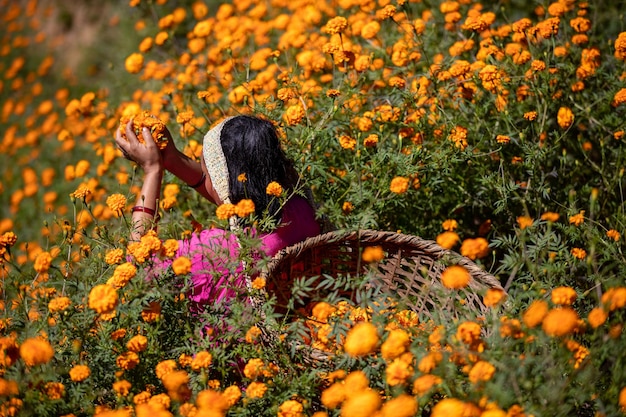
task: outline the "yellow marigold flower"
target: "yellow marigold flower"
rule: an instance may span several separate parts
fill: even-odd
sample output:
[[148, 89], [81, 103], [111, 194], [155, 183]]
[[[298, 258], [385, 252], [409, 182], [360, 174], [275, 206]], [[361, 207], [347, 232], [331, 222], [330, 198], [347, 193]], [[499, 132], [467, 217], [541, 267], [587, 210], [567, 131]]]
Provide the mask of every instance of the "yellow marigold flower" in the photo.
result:
[[101, 284], [96, 286], [90, 291], [88, 303], [89, 307], [94, 310], [99, 314], [106, 314], [111, 312], [116, 306], [118, 302], [118, 295], [116, 289], [112, 285], [106, 284]]
[[571, 305], [576, 300], [577, 296], [576, 291], [570, 287], [566, 287], [558, 287], [552, 290], [551, 294], [551, 298], [553, 303], [559, 305]]
[[606, 232], [606, 236], [611, 239], [617, 242], [620, 239], [621, 235], [619, 232], [613, 229], [611, 229]]
[[112, 249], [107, 251], [105, 254], [105, 261], [108, 265], [112, 265], [120, 263], [122, 261], [124, 253], [123, 249], [117, 248], [116, 249]]
[[389, 386], [394, 386], [406, 383], [407, 379], [413, 374], [413, 370], [404, 360], [397, 358], [387, 365], [386, 370], [386, 381]]
[[542, 300], [534, 300], [531, 304], [526, 310], [523, 314], [522, 319], [526, 326], [532, 328], [537, 326], [537, 325], [541, 324], [548, 312], [548, 305], [546, 301]]
[[460, 241], [460, 237], [456, 232], [450, 231], [445, 231], [437, 236], [436, 241], [439, 245], [446, 249], [451, 249]]
[[235, 214], [239, 217], [243, 218], [248, 216], [254, 213], [255, 211], [255, 206], [253, 201], [249, 199], [243, 199], [237, 203], [235, 207]]
[[127, 71], [132, 74], [137, 73], [143, 68], [144, 60], [144, 56], [139, 53], [134, 53], [126, 58], [125, 63], [125, 67]]
[[615, 311], [613, 310], [624, 308], [626, 305], [626, 287], [613, 287], [615, 288], [610, 288], [602, 295], [601, 300], [602, 304], [608, 307], [609, 311]]
[[187, 274], [190, 272], [191, 268], [191, 261], [188, 257], [182, 256], [177, 258], [172, 262], [172, 268], [175, 274], [178, 275], [182, 275]]
[[132, 386], [130, 382], [126, 380], [120, 380], [122, 381], [118, 381], [114, 382], [112, 387], [115, 392], [119, 395], [124, 397], [128, 395]]
[[441, 274], [441, 280], [444, 287], [451, 289], [456, 289], [465, 288], [469, 283], [471, 279], [471, 276], [467, 270], [467, 269], [459, 265], [454, 265], [446, 268]]
[[44, 273], [48, 271], [50, 267], [52, 259], [52, 255], [48, 252], [44, 251], [44, 252], [39, 253], [35, 259], [34, 264], [34, 268], [36, 272], [40, 273]]
[[576, 258], [581, 260], [586, 258], [587, 254], [585, 250], [581, 248], [572, 248], [571, 251], [572, 255]]
[[54, 350], [48, 341], [39, 337], [26, 339], [19, 348], [19, 352], [20, 356], [26, 365], [30, 367], [47, 363], [54, 357]]
[[584, 215], [585, 211], [583, 210], [578, 213], [578, 214], [570, 216], [569, 221], [569, 223], [574, 225], [576, 226], [580, 226], [584, 221]]
[[383, 358], [388, 360], [397, 358], [404, 353], [409, 345], [410, 341], [409, 334], [405, 330], [399, 329], [394, 329], [390, 331], [388, 336], [381, 346], [381, 355]]
[[217, 207], [216, 212], [217, 219], [224, 220], [228, 219], [233, 216], [236, 214], [235, 205], [228, 203], [227, 204], [223, 204]]
[[273, 196], [278, 197], [283, 193], [283, 189], [281, 185], [277, 182], [275, 181], [271, 181], [266, 188], [266, 194], [269, 195]]
[[547, 335], [552, 336], [563, 336], [571, 333], [578, 327], [578, 315], [574, 310], [568, 307], [558, 308], [549, 311], [545, 317], [542, 324], [542, 328]]
[[362, 255], [362, 260], [367, 263], [378, 262], [384, 259], [385, 253], [381, 246], [368, 246], [364, 248]]
[[120, 355], [116, 359], [116, 365], [121, 369], [125, 370], [129, 370], [133, 369], [138, 365], [140, 361], [139, 357], [136, 352], [128, 351]]
[[252, 399], [258, 398], [262, 398], [265, 394], [267, 390], [267, 385], [262, 382], [258, 382], [254, 381], [256, 382], [251, 382], [246, 389], [246, 397]]
[[601, 307], [594, 307], [589, 313], [588, 317], [588, 321], [591, 327], [595, 329], [605, 323], [608, 317], [608, 313]]
[[393, 178], [390, 184], [390, 191], [397, 194], [401, 194], [405, 193], [408, 189], [409, 185], [409, 179], [405, 177], [399, 176]]
[[344, 345], [345, 352], [352, 356], [358, 357], [367, 355], [373, 352], [377, 345], [379, 340], [378, 334], [376, 326], [369, 322], [358, 322], [348, 333]]
[[212, 354], [207, 351], [199, 351], [194, 357], [191, 363], [192, 370], [197, 371], [208, 368], [211, 364], [213, 359]]
[[57, 400], [62, 398], [65, 394], [65, 387], [62, 383], [56, 382], [49, 382], [44, 385], [44, 390], [48, 398], [52, 400]]
[[495, 367], [491, 363], [484, 361], [479, 361], [474, 364], [470, 370], [469, 374], [469, 378], [470, 382], [475, 383], [482, 382], [490, 380], [493, 376], [495, 372]]
[[51, 313], [55, 313], [63, 311], [69, 307], [71, 303], [71, 301], [69, 297], [62, 296], [52, 299], [48, 304], [48, 308]]
[[372, 39], [377, 35], [381, 28], [380, 24], [376, 21], [371, 21], [362, 26], [361, 31], [361, 36], [365, 39]]
[[415, 379], [413, 386], [412, 392], [419, 397], [424, 395], [428, 392], [435, 386], [441, 383], [443, 381], [440, 377], [430, 374], [422, 375]]
[[483, 298], [483, 302], [485, 306], [490, 307], [496, 306], [506, 297], [506, 293], [501, 289], [493, 288], [489, 288]]
[[371, 389], [365, 389], [360, 391], [356, 391], [346, 399], [341, 408], [341, 417], [349, 417], [370, 416], [374, 415], [381, 405], [382, 401], [379, 394], [375, 391]]
[[565, 129], [569, 128], [572, 124], [574, 120], [574, 116], [572, 110], [567, 107], [561, 107], [558, 111], [557, 118], [558, 124], [561, 128]]
[[72, 367], [72, 368], [69, 372], [70, 379], [75, 382], [81, 382], [87, 379], [90, 375], [90, 368], [86, 365], [76, 365]]
[[481, 237], [473, 239], [465, 239], [462, 244], [460, 250], [461, 254], [473, 260], [487, 256], [489, 252], [489, 245], [486, 239]]
[[453, 398], [445, 398], [440, 401], [432, 408], [431, 417], [464, 417], [465, 415], [466, 405], [463, 401]]
[[402, 394], [389, 400], [384, 403], [380, 411], [380, 417], [411, 417], [416, 415], [418, 407], [416, 399], [408, 394]]
[[348, 23], [347, 19], [341, 16], [336, 16], [338, 17], [331, 18], [322, 29], [325, 32], [331, 35], [340, 33], [344, 31], [347, 27]]
[[144, 351], [147, 348], [148, 340], [145, 336], [141, 335], [136, 335], [129, 340], [126, 345], [129, 351], [137, 353]]
[[121, 194], [112, 194], [107, 198], [106, 203], [109, 208], [114, 212], [120, 212], [124, 210], [126, 206], [127, 201], [125, 196]]
[[356, 139], [346, 135], [341, 135], [339, 139], [340, 145], [340, 146], [344, 149], [354, 150], [356, 146], [357, 142]]

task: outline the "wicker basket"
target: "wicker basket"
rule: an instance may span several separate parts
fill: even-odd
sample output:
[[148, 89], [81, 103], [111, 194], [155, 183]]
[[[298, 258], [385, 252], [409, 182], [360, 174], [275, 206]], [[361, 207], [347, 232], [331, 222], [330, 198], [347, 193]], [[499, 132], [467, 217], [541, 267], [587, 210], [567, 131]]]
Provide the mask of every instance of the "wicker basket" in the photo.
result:
[[[368, 273], [369, 285], [383, 291], [400, 304], [422, 316], [432, 317], [431, 313], [436, 310], [447, 309], [455, 316], [460, 311], [478, 316], [484, 315], [486, 309], [482, 298], [488, 288], [502, 289], [499, 281], [470, 260], [431, 241], [399, 233], [368, 230], [353, 231], [335, 231], [313, 237], [284, 249], [275, 255], [262, 274], [266, 279], [268, 291], [276, 295], [279, 305], [285, 305], [290, 298], [292, 285], [296, 278], [304, 278], [349, 276], [359, 278]], [[449, 290], [442, 287], [439, 274], [449, 265], [461, 265], [468, 270], [472, 278], [468, 287], [462, 290]], [[364, 263], [361, 258], [362, 250], [368, 246], [381, 246], [387, 255], [382, 261], [370, 264]], [[325, 295], [315, 292], [309, 300], [321, 299]]]

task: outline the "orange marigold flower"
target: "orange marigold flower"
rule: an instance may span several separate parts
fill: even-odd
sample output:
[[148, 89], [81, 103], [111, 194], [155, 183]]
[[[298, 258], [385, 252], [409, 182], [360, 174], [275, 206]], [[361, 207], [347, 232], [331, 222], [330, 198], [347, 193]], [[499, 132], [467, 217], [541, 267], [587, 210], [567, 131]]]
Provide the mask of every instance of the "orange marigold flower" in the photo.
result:
[[357, 391], [350, 395], [343, 404], [341, 408], [341, 415], [347, 417], [354, 416], [352, 417], [361, 416], [370, 416], [375, 415], [376, 411], [380, 408], [382, 401], [379, 394], [375, 390], [369, 389], [366, 389]]
[[433, 408], [431, 413], [431, 417], [464, 417], [466, 409], [466, 403], [460, 400], [453, 398], [444, 398], [436, 404]]
[[239, 217], [243, 218], [248, 216], [254, 213], [255, 211], [255, 206], [253, 201], [249, 199], [242, 199], [236, 204], [235, 209], [235, 214]]
[[283, 192], [283, 188], [282, 187], [278, 182], [274, 181], [271, 181], [266, 188], [266, 194], [271, 196], [280, 197]]
[[444, 287], [451, 289], [458, 289], [465, 288], [469, 283], [471, 279], [471, 276], [467, 270], [467, 269], [459, 265], [454, 265], [446, 268], [441, 274], [441, 280]]
[[69, 297], [62, 296], [52, 299], [48, 304], [48, 308], [51, 313], [55, 313], [63, 311], [68, 308], [71, 304], [71, 301]]
[[581, 260], [586, 258], [587, 254], [587, 253], [584, 249], [580, 248], [572, 248], [571, 251], [572, 255], [576, 258]]
[[299, 402], [295, 400], [287, 400], [280, 405], [278, 410], [277, 417], [304, 417], [305, 415], [303, 411], [304, 410], [303, 405]]
[[530, 121], [534, 121], [537, 117], [537, 112], [535, 111], [531, 111], [524, 113], [523, 118]]
[[114, 212], [120, 212], [124, 210], [126, 206], [127, 200], [125, 196], [121, 194], [112, 194], [107, 198], [106, 203], [109, 208]]
[[571, 305], [576, 300], [577, 296], [576, 292], [573, 288], [564, 286], [562, 287], [558, 287], [552, 290], [551, 294], [551, 298], [553, 303], [559, 305]]
[[626, 287], [615, 287], [609, 289], [602, 295], [601, 300], [602, 304], [608, 307], [609, 311], [613, 311], [617, 309], [624, 308], [626, 305]]
[[558, 124], [561, 128], [565, 129], [569, 128], [572, 124], [574, 120], [574, 116], [572, 110], [567, 107], [560, 107], [559, 111], [558, 109], [557, 120]]
[[258, 338], [261, 334], [261, 332], [260, 328], [256, 326], [251, 326], [246, 333], [245, 338], [245, 339], [247, 343], [254, 343]]
[[116, 306], [118, 302], [118, 297], [116, 289], [112, 286], [108, 284], [101, 284], [96, 286], [90, 291], [88, 304], [90, 308], [96, 311], [97, 313], [102, 314], [110, 313]]
[[485, 238], [479, 237], [480, 238], [469, 239], [465, 239], [462, 244], [460, 250], [461, 254], [473, 260], [487, 256], [489, 252], [489, 246], [488, 242]]
[[560, 216], [558, 213], [552, 212], [546, 212], [542, 214], [540, 218], [542, 220], [550, 222], [557, 222]]
[[622, 412], [626, 412], [626, 387], [625, 387], [621, 389], [619, 394], [618, 403]]
[[620, 240], [621, 235], [617, 230], [611, 229], [606, 232], [606, 236], [616, 242]]
[[137, 353], [144, 351], [147, 347], [148, 343], [148, 339], [145, 336], [141, 335], [136, 335], [130, 339], [127, 343], [126, 345], [129, 351]]
[[611, 103], [613, 107], [626, 103], [626, 88], [621, 88], [615, 95]]
[[390, 184], [390, 191], [397, 194], [401, 194], [405, 193], [408, 189], [409, 185], [409, 179], [405, 177], [399, 176], [393, 178]]
[[162, 382], [169, 396], [176, 401], [187, 401], [191, 395], [191, 391], [188, 386], [189, 380], [189, 376], [185, 370], [177, 370], [168, 373], [163, 377]]
[[341, 16], [337, 16], [330, 19], [322, 29], [325, 32], [332, 35], [337, 34], [343, 32], [347, 28], [348, 24], [347, 19]]
[[403, 393], [396, 397], [388, 400], [384, 403], [380, 411], [381, 417], [411, 417], [417, 414], [418, 405], [415, 398], [407, 394]]
[[148, 306], [143, 309], [141, 315], [142, 319], [146, 322], [153, 322], [157, 320], [161, 317], [161, 306], [157, 301], [153, 301], [148, 304]]
[[419, 397], [424, 395], [434, 387], [442, 382], [442, 380], [440, 377], [430, 374], [422, 375], [415, 379], [413, 386], [412, 392]]
[[626, 59], [626, 32], [621, 32], [616, 39], [614, 43], [615, 51], [614, 55], [617, 59], [625, 61]]
[[389, 332], [387, 339], [382, 343], [381, 348], [381, 355], [383, 358], [388, 360], [397, 358], [404, 353], [407, 349], [410, 343], [410, 339], [409, 335], [405, 330], [399, 329], [394, 329]]
[[14, 245], [17, 241], [17, 237], [14, 233], [9, 231], [4, 233], [0, 237], [0, 246], [10, 247]]
[[517, 218], [517, 222], [519, 226], [522, 230], [533, 225], [534, 222], [532, 218], [528, 216], [520, 216], [518, 217]]
[[457, 329], [456, 336], [457, 339], [466, 344], [470, 345], [479, 340], [480, 336], [481, 328], [479, 324], [471, 321], [467, 321], [460, 324]]
[[87, 379], [90, 375], [90, 368], [86, 365], [79, 365], [81, 364], [73, 366], [69, 372], [70, 379], [75, 382], [81, 382]]
[[483, 298], [483, 302], [486, 307], [492, 307], [497, 305], [506, 297], [506, 293], [502, 289], [494, 288], [489, 288]]
[[373, 352], [377, 345], [379, 340], [378, 334], [376, 326], [369, 322], [360, 322], [348, 331], [344, 345], [345, 352], [352, 356], [358, 357], [367, 355]]
[[384, 259], [385, 253], [381, 246], [368, 246], [364, 248], [362, 255], [362, 260], [367, 263], [378, 262]]
[[418, 370], [423, 373], [429, 373], [433, 371], [441, 361], [443, 357], [440, 351], [431, 351], [423, 357], [420, 360], [418, 364]]
[[117, 289], [124, 287], [132, 278], [136, 276], [137, 270], [136, 266], [129, 262], [125, 262], [115, 268], [113, 275], [106, 283], [111, 285]]
[[217, 219], [224, 220], [228, 219], [233, 216], [236, 214], [235, 205], [228, 203], [227, 204], [223, 204], [217, 207], [216, 212]]
[[399, 358], [395, 358], [391, 363], [387, 365], [386, 370], [386, 381], [389, 386], [394, 386], [406, 383], [407, 379], [413, 374], [413, 369], [403, 360]]
[[470, 370], [469, 374], [469, 378], [470, 382], [475, 383], [482, 382], [490, 380], [493, 376], [496, 370], [494, 366], [490, 363], [486, 361], [479, 361], [474, 364]]
[[288, 125], [293, 126], [298, 124], [304, 119], [305, 115], [305, 111], [302, 105], [299, 103], [294, 105], [289, 106], [285, 111], [283, 118]]
[[192, 267], [191, 260], [187, 257], [181, 256], [177, 258], [172, 262], [172, 268], [173, 272], [177, 275], [183, 275], [188, 274], [191, 270], [191, 265]]
[[199, 351], [194, 357], [191, 363], [192, 370], [197, 371], [208, 368], [211, 365], [213, 357], [211, 353], [207, 351]]
[[44, 251], [44, 252], [39, 253], [35, 259], [34, 264], [34, 268], [36, 272], [40, 273], [44, 273], [48, 271], [50, 267], [52, 259], [52, 255], [48, 252]]
[[33, 366], [47, 363], [54, 357], [54, 350], [48, 341], [39, 337], [33, 337], [25, 340], [19, 348], [19, 352], [20, 356], [26, 365], [30, 367]]
[[262, 398], [265, 394], [267, 390], [267, 386], [266, 384], [262, 382], [257, 382], [255, 381], [250, 383], [246, 389], [246, 397], [252, 399], [258, 398]]
[[134, 74], [140, 72], [143, 67], [144, 61], [144, 56], [139, 53], [134, 53], [126, 58], [125, 63], [125, 68], [129, 73]]
[[354, 150], [355, 148], [357, 143], [356, 139], [346, 135], [341, 135], [339, 138], [340, 146], [344, 149]]
[[365, 39], [372, 39], [377, 35], [381, 28], [380, 24], [376, 21], [371, 21], [362, 26], [361, 31], [361, 36]]
[[377, 134], [371, 134], [362, 140], [365, 147], [373, 147], [377, 145], [379, 140], [379, 138]]
[[105, 254], [105, 261], [108, 265], [112, 265], [120, 263], [123, 258], [124, 254], [124, 253], [123, 249], [117, 248], [116, 249], [112, 249], [107, 251]]
[[451, 231], [447, 231], [440, 234], [436, 237], [436, 242], [441, 246], [446, 249], [452, 249], [460, 240], [459, 235], [455, 232]]
[[585, 211], [583, 210], [576, 214], [569, 217], [569, 223], [574, 225], [576, 226], [580, 226], [584, 221], [584, 215]]
[[122, 381], [118, 381], [114, 382], [112, 387], [115, 392], [119, 395], [124, 397], [128, 395], [132, 386], [132, 385], [129, 381], [125, 380], [120, 380]]
[[136, 352], [128, 351], [120, 355], [116, 359], [116, 365], [121, 369], [125, 370], [129, 370], [133, 369], [138, 365], [140, 361], [139, 357]]
[[572, 309], [568, 307], [558, 308], [550, 310], [543, 319], [542, 328], [545, 333], [550, 336], [563, 336], [571, 333], [578, 327], [578, 314]]
[[595, 329], [605, 323], [608, 317], [608, 313], [601, 307], [595, 307], [589, 312], [588, 317], [588, 321], [591, 327]]
[[251, 282], [251, 286], [253, 289], [260, 290], [266, 287], [266, 279], [262, 277], [257, 277]]
[[523, 314], [522, 319], [526, 326], [531, 328], [535, 327], [540, 324], [541, 324], [548, 312], [548, 305], [546, 301], [542, 300], [534, 300], [531, 304], [526, 310]]
[[65, 387], [62, 383], [56, 382], [49, 382], [44, 385], [44, 390], [49, 399], [53, 400], [57, 400], [62, 398], [65, 394]]

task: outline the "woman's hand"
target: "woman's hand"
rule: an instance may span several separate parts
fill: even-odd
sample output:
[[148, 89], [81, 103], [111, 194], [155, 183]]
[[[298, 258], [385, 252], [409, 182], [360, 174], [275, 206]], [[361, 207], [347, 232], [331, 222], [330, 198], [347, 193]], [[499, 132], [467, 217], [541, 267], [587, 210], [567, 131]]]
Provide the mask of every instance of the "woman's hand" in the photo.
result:
[[[148, 128], [143, 127], [141, 133], [143, 137], [144, 143], [140, 143], [133, 129], [133, 121], [131, 120], [125, 127], [126, 140], [122, 136], [122, 132], [118, 129], [116, 133], [116, 141], [117, 145], [123, 153], [125, 158], [135, 162], [147, 173], [154, 172], [162, 172], [164, 168], [163, 156], [161, 151], [154, 141]], [[175, 148], [171, 143], [171, 135], [168, 139], [168, 146]]]

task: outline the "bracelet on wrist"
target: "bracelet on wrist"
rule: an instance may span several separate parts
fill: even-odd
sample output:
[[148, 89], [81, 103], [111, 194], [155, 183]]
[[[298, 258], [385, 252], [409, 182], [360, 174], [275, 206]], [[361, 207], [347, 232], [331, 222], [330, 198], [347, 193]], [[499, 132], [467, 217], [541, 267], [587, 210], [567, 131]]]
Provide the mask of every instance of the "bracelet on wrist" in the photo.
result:
[[189, 185], [191, 188], [196, 189], [201, 186], [201, 185], [205, 183], [206, 178], [206, 174], [204, 173], [203, 173], [201, 178], [197, 183], [193, 185]]
[[133, 213], [138, 212], [143, 212], [149, 215], [154, 216], [156, 215], [156, 210], [143, 206], [134, 206], [131, 210]]

